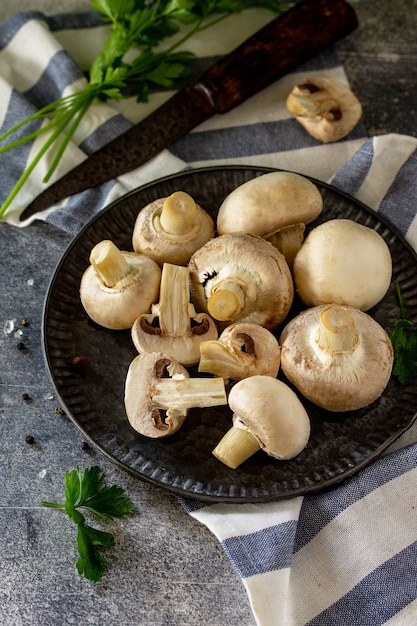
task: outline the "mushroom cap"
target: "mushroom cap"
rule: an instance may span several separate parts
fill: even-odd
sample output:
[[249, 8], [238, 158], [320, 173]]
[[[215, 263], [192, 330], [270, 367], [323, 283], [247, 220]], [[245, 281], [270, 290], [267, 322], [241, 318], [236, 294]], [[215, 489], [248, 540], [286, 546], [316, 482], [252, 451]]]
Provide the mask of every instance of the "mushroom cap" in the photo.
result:
[[179, 429], [185, 420], [188, 413], [188, 409], [177, 410], [164, 412], [164, 408], [158, 408], [153, 399], [153, 386], [152, 382], [168, 373], [170, 378], [183, 379], [189, 379], [189, 373], [184, 367], [168, 355], [160, 352], [144, 353], [134, 358], [129, 367], [125, 383], [125, 408], [130, 425], [139, 433], [150, 438], [161, 438], [171, 435]]
[[214, 222], [208, 213], [196, 203], [195, 219], [192, 228], [186, 233], [181, 235], [168, 233], [161, 228], [160, 217], [166, 198], [162, 197], [145, 206], [139, 213], [134, 226], [132, 238], [133, 249], [151, 258], [160, 265], [166, 262], [178, 265], [187, 265], [191, 255], [214, 235]]
[[289, 111], [311, 136], [324, 143], [337, 141], [349, 134], [359, 121], [362, 115], [362, 106], [360, 102], [347, 85], [327, 76], [313, 76], [308, 78], [301, 84], [295, 86], [287, 99], [287, 107]]
[[207, 304], [210, 296], [223, 284], [233, 281], [242, 287], [245, 294], [244, 309], [232, 319], [225, 323], [224, 327], [233, 322], [253, 322], [272, 330], [278, 326], [286, 316], [292, 304], [294, 292], [292, 277], [287, 263], [283, 255], [268, 242], [259, 237], [242, 233], [232, 233], [213, 238], [193, 254], [189, 262], [191, 285], [190, 289], [192, 301], [198, 311], [208, 312]]
[[91, 319], [98, 324], [108, 329], [117, 330], [130, 329], [139, 315], [149, 312], [153, 303], [158, 299], [161, 275], [161, 270], [158, 264], [148, 257], [132, 252], [123, 251], [122, 253], [130, 268], [131, 278], [118, 286], [108, 288], [100, 279], [92, 265], [85, 270], [80, 283], [80, 299], [85, 310]]
[[219, 209], [217, 219], [217, 229], [220, 235], [227, 233], [238, 232], [247, 233], [267, 237], [280, 230], [301, 223], [305, 224], [313, 220], [321, 213], [323, 206], [323, 199], [318, 189], [310, 180], [303, 176], [292, 172], [277, 171], [264, 174], [248, 181], [233, 190], [224, 200]]
[[294, 260], [293, 273], [296, 290], [303, 302], [309, 306], [331, 303], [351, 306], [367, 311], [382, 299], [390, 286], [392, 274], [392, 259], [388, 246], [382, 237], [373, 229], [349, 219], [333, 219], [319, 225], [308, 234]]
[[393, 364], [393, 349], [388, 334], [377, 322], [366, 313], [352, 307], [342, 307], [351, 315], [358, 334], [357, 344], [351, 352], [330, 353], [320, 349], [317, 338], [322, 312], [334, 305], [321, 305], [303, 311], [286, 325], [280, 337], [281, 353], [281, 369], [290, 382], [299, 390], [302, 395], [318, 406], [334, 412], [349, 411], [365, 407], [381, 396], [389, 380]]
[[229, 405], [234, 414], [233, 425], [249, 431], [255, 436], [264, 452], [275, 458], [284, 460], [292, 458], [299, 454], [307, 445], [310, 434], [310, 421], [307, 413], [295, 392], [283, 382], [275, 378], [268, 376], [255, 375], [240, 381], [231, 389], [228, 400]]

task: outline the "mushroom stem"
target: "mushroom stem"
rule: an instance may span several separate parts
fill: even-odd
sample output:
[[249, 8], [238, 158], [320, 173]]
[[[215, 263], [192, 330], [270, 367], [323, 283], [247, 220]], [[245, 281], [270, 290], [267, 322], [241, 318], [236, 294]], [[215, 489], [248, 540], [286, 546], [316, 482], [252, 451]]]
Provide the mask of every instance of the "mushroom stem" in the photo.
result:
[[164, 263], [161, 279], [159, 303], [152, 307], [152, 314], [158, 315], [162, 334], [172, 337], [180, 337], [186, 335], [190, 332], [191, 324], [190, 318], [195, 317], [196, 313], [193, 306], [190, 302], [189, 281], [189, 270], [187, 267]]
[[159, 221], [162, 228], [165, 232], [176, 235], [181, 235], [190, 231], [194, 224], [196, 211], [196, 206], [195, 202], [191, 196], [185, 192], [177, 191], [172, 194], [168, 197], [164, 201]]
[[245, 306], [245, 295], [241, 286], [237, 283], [233, 281], [222, 282], [218, 287], [216, 287], [210, 295], [207, 301], [207, 309], [210, 315], [215, 319], [221, 321], [228, 321], [233, 319], [239, 315]]
[[198, 369], [199, 372], [209, 372], [217, 376], [221, 376], [224, 378], [241, 378], [244, 373], [247, 366], [248, 355], [246, 352], [234, 350], [233, 353], [229, 347], [216, 340], [212, 340], [200, 343], [200, 359]]
[[105, 286], [112, 288], [116, 286], [127, 277], [130, 271], [129, 265], [123, 254], [111, 240], [103, 240], [94, 246], [91, 251], [89, 260], [97, 275]]
[[353, 319], [349, 312], [341, 306], [333, 305], [323, 310], [320, 316], [320, 322], [317, 339], [318, 346], [324, 351], [328, 353], [348, 353], [353, 351], [358, 344], [359, 336]]
[[258, 439], [249, 431], [233, 425], [216, 446], [212, 452], [213, 455], [224, 464], [232, 469], [235, 469], [259, 450], [261, 449]]
[[170, 378], [159, 378], [152, 383], [152, 401], [159, 406], [170, 411], [180, 410], [183, 411], [195, 407], [206, 407], [223, 405], [227, 404], [224, 382], [222, 378], [186, 378], [182, 379]]
[[266, 240], [272, 243], [284, 256], [291, 270], [293, 265], [294, 259], [304, 240], [305, 224], [300, 223], [285, 228], [279, 231], [265, 237]]

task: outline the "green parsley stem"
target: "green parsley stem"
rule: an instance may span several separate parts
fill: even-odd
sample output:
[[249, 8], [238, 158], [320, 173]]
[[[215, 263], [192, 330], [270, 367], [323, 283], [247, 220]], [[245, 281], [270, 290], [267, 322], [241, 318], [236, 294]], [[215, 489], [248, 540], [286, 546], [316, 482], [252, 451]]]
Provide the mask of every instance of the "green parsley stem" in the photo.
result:
[[41, 501], [41, 505], [44, 507], [53, 508], [58, 509], [65, 510], [65, 504], [61, 504], [53, 502]]
[[8, 208], [42, 158], [53, 144], [55, 141], [64, 130], [72, 116], [72, 112], [65, 115], [55, 130], [45, 142], [36, 155], [27, 167], [25, 171], [19, 179], [13, 189], [4, 202], [0, 210], [0, 220]]
[[95, 96], [86, 99], [77, 110], [71, 111], [72, 118], [75, 117], [71, 125], [65, 134], [63, 139], [47, 172], [43, 179], [44, 183], [48, 182], [53, 173], [58, 165], [60, 160], [80, 123], [93, 101]]

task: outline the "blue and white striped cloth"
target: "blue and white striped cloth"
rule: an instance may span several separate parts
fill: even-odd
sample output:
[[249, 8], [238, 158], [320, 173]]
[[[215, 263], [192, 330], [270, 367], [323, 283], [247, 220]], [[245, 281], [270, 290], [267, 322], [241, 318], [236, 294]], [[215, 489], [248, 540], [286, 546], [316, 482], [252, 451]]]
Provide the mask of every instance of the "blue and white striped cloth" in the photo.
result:
[[[139, 185], [186, 168], [217, 164], [250, 164], [293, 169], [326, 181], [358, 148], [366, 138], [361, 124], [344, 141], [324, 147], [310, 137], [289, 114], [285, 105], [287, 95], [295, 84], [312, 74], [326, 74], [346, 83], [346, 76], [334, 49], [330, 48], [262, 92], [226, 115], [214, 117], [140, 168], [105, 184], [64, 201], [59, 206], [42, 214], [43, 218], [74, 234], [97, 212], [111, 201]], [[83, 73], [100, 50], [108, 31], [95, 12], [48, 17], [35, 12], [16, 15], [0, 26], [0, 135], [22, 119], [56, 98], [72, 93], [85, 84]], [[153, 93], [148, 103], [138, 105], [134, 97], [120, 102], [98, 103], [90, 109], [71, 142], [51, 182], [80, 162], [90, 153], [146, 116], [173, 94], [168, 91]], [[233, 16], [201, 34], [188, 48], [197, 55], [195, 70], [200, 73], [221, 56], [229, 52], [275, 16], [270, 11], [253, 9]], [[31, 145], [24, 145], [15, 151], [1, 155], [0, 203], [4, 201], [26, 164], [35, 154], [45, 139], [42, 135]], [[40, 162], [34, 174], [16, 198], [4, 219], [18, 226], [18, 217], [27, 204], [45, 187], [41, 182], [51, 160], [50, 155]]]
[[[344, 483], [322, 493], [267, 504], [207, 504], [181, 498], [182, 506], [217, 537], [245, 585], [257, 626], [361, 626], [417, 624], [417, 424], [408, 430], [381, 458]], [[261, 165], [294, 170], [332, 183], [363, 201], [394, 223], [417, 251], [417, 138], [393, 134], [367, 139], [361, 124], [344, 141], [324, 146], [311, 139], [286, 112], [285, 97], [291, 87], [312, 72], [328, 74], [346, 82], [346, 77], [334, 49], [329, 49], [225, 116], [213, 118], [140, 169], [69, 200], [39, 216], [74, 234], [103, 206], [126, 191], [148, 181], [188, 167], [229, 163]], [[103, 42], [106, 30], [99, 22], [95, 13], [46, 17], [35, 12], [16, 16], [0, 27], [0, 123], [3, 131], [50, 99], [77, 89], [84, 81], [81, 73]], [[143, 117], [171, 94], [155, 93], [146, 106], [131, 102], [100, 104], [91, 111], [60, 168], [59, 175], [82, 160], [90, 152]], [[209, 37], [196, 43], [195, 51], [203, 66], [234, 47], [271, 17], [256, 9], [230, 19], [239, 20], [241, 40], [231, 42], [229, 35], [239, 30], [224, 25]], [[37, 145], [1, 157], [0, 195], [3, 200]], [[42, 188], [43, 164], [5, 218], [16, 225], [21, 210]]]

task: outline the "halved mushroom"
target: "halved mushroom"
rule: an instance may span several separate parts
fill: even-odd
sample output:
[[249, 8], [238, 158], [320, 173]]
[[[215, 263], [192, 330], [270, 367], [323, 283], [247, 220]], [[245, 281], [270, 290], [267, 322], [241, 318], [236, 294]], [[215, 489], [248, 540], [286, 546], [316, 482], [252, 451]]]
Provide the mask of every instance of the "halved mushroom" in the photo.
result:
[[125, 403], [126, 413], [130, 424], [139, 433], [150, 438], [162, 438], [173, 434], [182, 426], [190, 409], [194, 407], [210, 407], [228, 404], [223, 378], [191, 378], [186, 369], [169, 355], [162, 353], [149, 353], [145, 352], [136, 357], [131, 363], [128, 370], [125, 386]]
[[319, 225], [309, 233], [294, 260], [293, 273], [296, 289], [303, 302], [309, 306], [334, 303], [351, 306], [367, 311], [383, 298], [390, 286], [392, 274], [392, 258], [387, 244], [380, 234], [371, 228], [348, 219], [333, 219]]
[[132, 252], [120, 251], [112, 241], [104, 240], [95, 245], [90, 254], [90, 265], [83, 274], [80, 286], [80, 297], [82, 305], [91, 319], [101, 326], [114, 330], [129, 329], [137, 317], [143, 313], [150, 311], [151, 306], [158, 298], [161, 275], [161, 269], [151, 258]]
[[257, 324], [241, 322], [233, 324], [224, 329], [218, 340], [204, 341], [200, 346], [200, 360], [198, 370], [202, 372], [212, 373], [214, 375], [237, 380], [256, 375], [267, 375], [275, 378], [278, 374], [280, 363], [280, 346], [274, 335], [267, 329]]
[[221, 235], [211, 240], [193, 254], [190, 260], [191, 298], [197, 309], [208, 312], [217, 322], [219, 328], [224, 328], [234, 322], [253, 322], [272, 330], [281, 323], [286, 316], [292, 303], [294, 291], [291, 273], [283, 255], [268, 242], [257, 236], [240, 233]]
[[343, 307], [339, 305], [322, 305], [305, 310], [286, 325], [280, 337], [281, 351], [281, 367], [284, 374], [307, 399], [321, 407], [333, 412], [350, 411], [365, 407], [380, 397], [388, 383], [393, 365], [393, 349], [388, 334], [376, 321], [367, 314], [352, 307]]
[[188, 366], [198, 363], [200, 356], [200, 344], [204, 341], [217, 339], [218, 331], [215, 322], [205, 313], [197, 314], [193, 305], [190, 301], [189, 276], [190, 272], [188, 267], [181, 266], [165, 263], [162, 269], [159, 303], [152, 306], [151, 313], [139, 316], [132, 326], [132, 340], [138, 352], [166, 352], [183, 365]]
[[148, 256], [161, 265], [166, 262], [178, 265], [187, 265], [192, 254], [214, 235], [214, 222], [207, 212], [195, 202], [193, 198], [185, 192], [178, 191], [165, 198], [158, 199], [146, 206], [139, 212], [134, 227], [132, 241], [134, 250]]
[[217, 229], [220, 235], [228, 233], [239, 232], [257, 235], [271, 242], [285, 257], [290, 267], [292, 266], [293, 258], [303, 242], [305, 225], [313, 220], [321, 213], [323, 206], [323, 199], [317, 187], [308, 178], [292, 172], [278, 171], [268, 173], [252, 179], [234, 189], [224, 200], [219, 209], [217, 219]]
[[213, 450], [213, 455], [230, 468], [235, 469], [256, 452], [261, 449], [269, 455], [280, 460], [290, 459], [298, 455], [307, 445], [310, 435], [310, 421], [306, 411], [295, 392], [280, 380], [267, 376], [253, 376], [240, 381], [231, 389], [228, 400], [229, 405], [233, 412], [233, 424], [231, 428]]
[[295, 86], [287, 98], [287, 107], [289, 111], [311, 136], [324, 143], [337, 141], [349, 134], [359, 121], [362, 115], [362, 107], [360, 102], [348, 86], [332, 78], [323, 76], [314, 76], [307, 79], [302, 83]]

